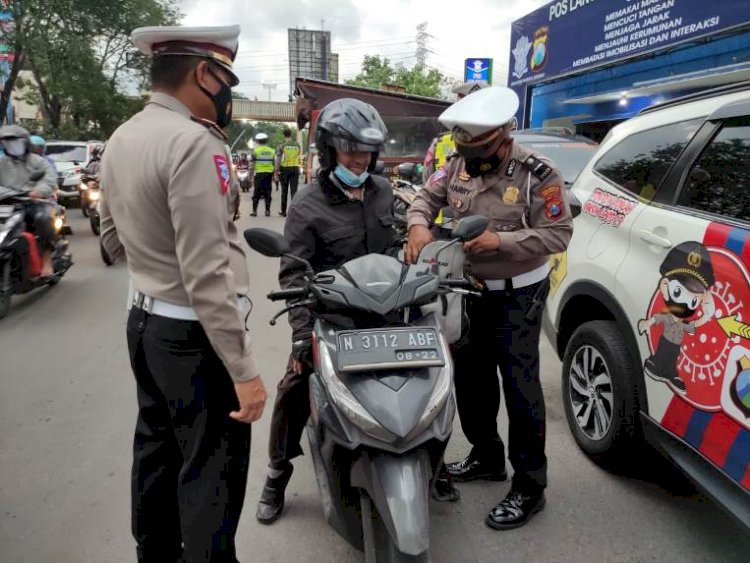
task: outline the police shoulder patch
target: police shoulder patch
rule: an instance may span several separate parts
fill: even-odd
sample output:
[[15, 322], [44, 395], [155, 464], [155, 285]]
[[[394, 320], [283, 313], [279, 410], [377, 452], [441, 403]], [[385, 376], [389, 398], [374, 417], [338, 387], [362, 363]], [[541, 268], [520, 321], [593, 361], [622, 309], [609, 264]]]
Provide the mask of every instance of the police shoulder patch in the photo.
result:
[[210, 131], [221, 139], [226, 140], [227, 136], [217, 124], [209, 120], [190, 115], [191, 120], [200, 124], [207, 128]]
[[549, 220], [557, 220], [563, 213], [564, 208], [562, 190], [561, 186], [557, 185], [550, 185], [552, 186], [547, 186], [540, 191], [545, 201], [545, 214]]
[[523, 164], [534, 176], [543, 181], [553, 173], [553, 169], [538, 158], [532, 155], [527, 157], [523, 162]]
[[228, 193], [231, 176], [227, 157], [224, 155], [214, 154], [213, 158], [217, 174], [220, 184], [222, 196]]

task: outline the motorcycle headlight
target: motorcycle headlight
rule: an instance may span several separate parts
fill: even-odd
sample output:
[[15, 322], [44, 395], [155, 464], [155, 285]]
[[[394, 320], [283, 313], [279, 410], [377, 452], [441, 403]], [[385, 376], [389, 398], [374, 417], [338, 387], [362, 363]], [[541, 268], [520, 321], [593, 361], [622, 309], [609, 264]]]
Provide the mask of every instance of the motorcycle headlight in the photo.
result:
[[97, 190], [93, 190], [95, 191], [91, 191], [88, 195], [90, 201], [94, 202], [99, 200], [101, 196], [101, 193]]
[[60, 231], [63, 225], [63, 219], [60, 217], [56, 217], [54, 220], [54, 228], [56, 232]]
[[325, 382], [332, 400], [341, 410], [349, 420], [355, 424], [359, 430], [372, 437], [379, 440], [389, 442], [396, 438], [393, 434], [384, 428], [372, 416], [356, 399], [336, 374], [329, 348], [324, 340], [317, 341], [318, 349], [320, 374]]

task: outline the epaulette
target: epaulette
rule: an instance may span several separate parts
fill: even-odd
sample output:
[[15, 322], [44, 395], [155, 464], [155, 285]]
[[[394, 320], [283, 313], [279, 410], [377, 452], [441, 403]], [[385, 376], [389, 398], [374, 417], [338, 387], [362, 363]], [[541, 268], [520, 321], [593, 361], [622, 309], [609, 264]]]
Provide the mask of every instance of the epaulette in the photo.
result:
[[227, 140], [227, 136], [219, 126], [215, 123], [207, 119], [200, 118], [193, 115], [191, 115], [191, 120], [200, 124], [204, 126], [211, 131], [219, 136], [222, 140]]
[[531, 173], [542, 181], [544, 181], [553, 171], [553, 169], [538, 158], [530, 154], [523, 162], [524, 167], [531, 171]]

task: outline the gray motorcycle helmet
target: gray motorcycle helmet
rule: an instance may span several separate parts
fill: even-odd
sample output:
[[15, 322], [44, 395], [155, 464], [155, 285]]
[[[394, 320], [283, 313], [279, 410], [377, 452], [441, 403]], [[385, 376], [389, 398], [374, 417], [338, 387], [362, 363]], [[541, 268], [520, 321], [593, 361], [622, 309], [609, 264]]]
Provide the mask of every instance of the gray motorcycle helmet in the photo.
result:
[[30, 136], [29, 132], [24, 128], [17, 125], [7, 125], [0, 127], [0, 140], [11, 139], [24, 139], [28, 144]]
[[347, 152], [361, 151], [373, 153], [367, 171], [372, 172], [375, 167], [379, 154], [384, 149], [387, 129], [377, 110], [372, 106], [359, 100], [348, 98], [343, 98], [332, 102], [325, 106], [319, 115], [316, 125], [315, 138], [315, 143], [319, 153], [321, 172], [328, 172], [336, 166], [335, 149]]

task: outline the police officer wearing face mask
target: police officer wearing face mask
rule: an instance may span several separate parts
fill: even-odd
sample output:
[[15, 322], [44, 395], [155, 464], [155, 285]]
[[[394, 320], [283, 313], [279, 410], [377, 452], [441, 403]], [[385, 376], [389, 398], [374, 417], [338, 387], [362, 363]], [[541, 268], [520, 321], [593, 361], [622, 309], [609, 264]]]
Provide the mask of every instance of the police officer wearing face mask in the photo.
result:
[[245, 306], [249, 283], [245, 252], [232, 220], [238, 195], [232, 188], [231, 161], [222, 130], [231, 118], [231, 87], [239, 82], [232, 69], [240, 27], [154, 27], [134, 29], [131, 39], [142, 52], [153, 57], [151, 72], [153, 93], [145, 108], [116, 130], [109, 141], [100, 166], [104, 198], [101, 210], [102, 241], [109, 258], [125, 254], [134, 292], [127, 324], [128, 349], [135, 377], [139, 410], [134, 437], [132, 483], [132, 529], [140, 562], [206, 561], [236, 562], [235, 537], [246, 491], [252, 423], [261, 416], [266, 396], [245, 324]]
[[[28, 130], [16, 125], [0, 126], [0, 143], [6, 155], [0, 157], [0, 187], [23, 191], [33, 202], [26, 206], [26, 220], [32, 231], [39, 237], [41, 244], [42, 276], [53, 276], [52, 249], [56, 234], [53, 224], [53, 206], [52, 198], [57, 186], [55, 169], [51, 167], [45, 158], [31, 151], [30, 146], [30, 136]], [[43, 177], [35, 182], [30, 181], [31, 175], [40, 170], [44, 172]]]
[[509, 457], [514, 473], [510, 492], [488, 515], [485, 523], [496, 529], [518, 528], [544, 507], [548, 472], [545, 451], [545, 407], [539, 376], [539, 341], [543, 307], [549, 290], [549, 256], [565, 250], [572, 234], [572, 220], [563, 186], [563, 180], [551, 161], [513, 142], [510, 136], [519, 102], [515, 92], [505, 87], [492, 87], [475, 92], [448, 108], [439, 120], [452, 131], [458, 154], [428, 180], [408, 212], [409, 237], [406, 250], [407, 260], [415, 262], [421, 249], [432, 239], [428, 227], [442, 206], [449, 205], [455, 218], [478, 214], [490, 218], [490, 227], [481, 236], [465, 244], [468, 258], [465, 270], [483, 282], [482, 296], [468, 300], [467, 307], [471, 328], [465, 345], [454, 351], [456, 396], [462, 428], [473, 448], [465, 460], [446, 466], [456, 482], [480, 479], [499, 481], [507, 479], [504, 445], [499, 436], [496, 421], [500, 403], [499, 368], [509, 417]]
[[[320, 112], [315, 131], [315, 142], [319, 151], [321, 168], [315, 181], [301, 189], [292, 201], [283, 233], [290, 246], [290, 254], [308, 260], [316, 272], [339, 267], [346, 262], [369, 253], [398, 254], [398, 239], [392, 227], [393, 192], [390, 182], [379, 176], [371, 175], [385, 142], [386, 128], [379, 114], [372, 106], [355, 99], [340, 99], [330, 103]], [[309, 310], [302, 308], [289, 312], [293, 345], [285, 375], [279, 384], [271, 423], [268, 476], [258, 506], [256, 517], [262, 524], [271, 524], [280, 516], [284, 506], [284, 495], [293, 471], [291, 460], [302, 454], [300, 443], [302, 433], [310, 413], [308, 377], [311, 372], [311, 335], [314, 319]], [[298, 287], [305, 273], [299, 262], [282, 257], [279, 277], [281, 288]]]

